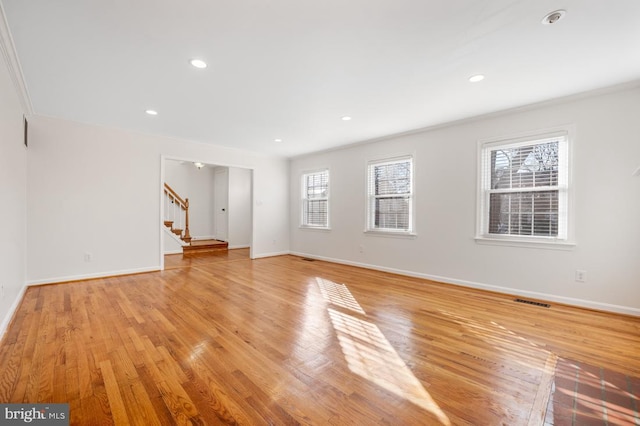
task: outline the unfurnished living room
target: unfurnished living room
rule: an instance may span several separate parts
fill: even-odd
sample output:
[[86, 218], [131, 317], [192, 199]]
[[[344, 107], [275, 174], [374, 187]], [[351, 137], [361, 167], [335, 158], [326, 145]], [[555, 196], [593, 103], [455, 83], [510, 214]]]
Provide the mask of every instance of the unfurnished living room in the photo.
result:
[[245, 1], [0, 0], [0, 219], [4, 226], [0, 241], [0, 424], [144, 425], [233, 424], [258, 425], [640, 425], [640, 3], [636, 0], [457, 0]]

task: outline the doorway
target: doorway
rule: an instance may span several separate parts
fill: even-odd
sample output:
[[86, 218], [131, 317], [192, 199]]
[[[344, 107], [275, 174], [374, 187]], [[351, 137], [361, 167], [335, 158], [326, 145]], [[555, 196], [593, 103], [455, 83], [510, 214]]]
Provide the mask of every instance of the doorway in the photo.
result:
[[228, 242], [228, 219], [227, 212], [229, 200], [229, 169], [226, 167], [218, 167], [214, 169], [213, 201], [214, 207], [214, 213], [213, 218], [215, 231], [214, 236], [216, 240]]
[[[248, 248], [250, 258], [253, 252], [253, 169], [221, 164], [216, 164], [163, 156], [161, 160], [161, 201], [160, 206], [161, 228], [163, 228], [167, 207], [164, 197], [164, 183], [172, 184], [167, 179], [174, 180], [173, 184], [184, 194], [184, 198], [189, 198], [190, 214], [194, 218], [190, 222], [190, 231], [195, 240], [212, 238], [228, 242], [230, 249]], [[181, 246], [173, 247], [177, 243], [165, 229], [160, 229], [160, 259], [161, 269], [164, 269], [164, 255], [178, 252]]]

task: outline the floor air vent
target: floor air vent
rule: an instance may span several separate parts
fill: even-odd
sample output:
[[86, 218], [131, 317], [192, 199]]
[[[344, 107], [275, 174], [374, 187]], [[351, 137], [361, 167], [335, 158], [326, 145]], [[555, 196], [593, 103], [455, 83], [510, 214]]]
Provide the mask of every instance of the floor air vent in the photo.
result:
[[303, 257], [301, 260], [310, 262], [314, 262], [315, 260], [315, 259]]
[[552, 305], [545, 303], [528, 300], [518, 298], [514, 300], [515, 302], [527, 304], [537, 306], [548, 308]]

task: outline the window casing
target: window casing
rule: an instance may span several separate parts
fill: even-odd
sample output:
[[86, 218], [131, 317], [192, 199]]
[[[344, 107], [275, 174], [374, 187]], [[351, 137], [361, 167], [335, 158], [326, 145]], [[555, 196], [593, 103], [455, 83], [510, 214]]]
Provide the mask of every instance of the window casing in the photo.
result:
[[484, 143], [480, 150], [480, 181], [479, 188], [478, 239], [485, 240], [557, 244], [570, 243], [569, 224], [569, 137], [567, 131], [535, 136], [516, 140]]
[[413, 159], [410, 155], [398, 158], [372, 161], [368, 163], [367, 181], [368, 191], [367, 216], [366, 232], [384, 232], [400, 234], [410, 234], [414, 232], [413, 207], [414, 194], [413, 187]]
[[329, 169], [322, 170], [303, 174], [302, 179], [302, 215], [301, 226], [305, 227], [327, 229], [329, 226]]

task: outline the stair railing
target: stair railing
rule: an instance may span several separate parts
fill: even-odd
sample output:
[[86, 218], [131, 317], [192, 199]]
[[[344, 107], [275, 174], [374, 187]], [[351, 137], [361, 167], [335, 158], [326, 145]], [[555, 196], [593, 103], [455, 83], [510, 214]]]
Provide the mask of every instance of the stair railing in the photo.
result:
[[189, 202], [188, 198], [183, 199], [166, 183], [164, 183], [165, 203], [165, 221], [170, 221], [177, 224], [177, 229], [182, 229], [183, 219], [184, 217], [184, 231], [180, 238], [185, 242], [190, 243], [191, 239], [189, 228]]

